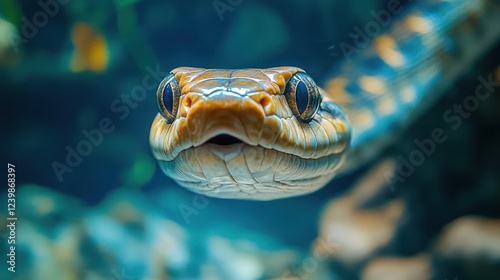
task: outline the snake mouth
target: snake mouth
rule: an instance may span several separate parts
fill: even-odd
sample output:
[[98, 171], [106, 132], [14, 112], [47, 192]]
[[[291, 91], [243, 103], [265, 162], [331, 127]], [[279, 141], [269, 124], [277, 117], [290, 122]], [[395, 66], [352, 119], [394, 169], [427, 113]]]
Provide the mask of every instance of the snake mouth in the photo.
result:
[[229, 145], [244, 143], [243, 141], [236, 137], [232, 136], [228, 134], [221, 134], [211, 138], [207, 141], [204, 143], [208, 143], [215, 144], [221, 146], [231, 146]]

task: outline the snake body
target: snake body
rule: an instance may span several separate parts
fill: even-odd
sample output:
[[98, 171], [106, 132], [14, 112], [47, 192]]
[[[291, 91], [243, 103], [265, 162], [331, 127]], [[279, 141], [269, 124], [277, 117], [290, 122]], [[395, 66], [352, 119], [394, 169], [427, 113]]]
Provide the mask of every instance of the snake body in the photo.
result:
[[334, 178], [348, 161], [347, 169], [355, 168], [378, 153], [394, 138], [392, 134], [424, 110], [438, 94], [500, 36], [498, 28], [487, 28], [498, 18], [496, 3], [478, 0], [452, 0], [448, 1], [426, 0], [415, 4], [386, 31], [373, 38], [371, 45], [358, 50], [352, 60], [335, 65], [321, 89], [303, 69], [295, 67], [279, 67], [264, 69], [221, 70], [184, 67], [174, 69], [159, 85], [157, 95], [159, 111], [151, 127], [150, 142], [153, 153], [165, 174], [192, 191], [214, 197], [265, 200], [306, 194], [321, 188]]

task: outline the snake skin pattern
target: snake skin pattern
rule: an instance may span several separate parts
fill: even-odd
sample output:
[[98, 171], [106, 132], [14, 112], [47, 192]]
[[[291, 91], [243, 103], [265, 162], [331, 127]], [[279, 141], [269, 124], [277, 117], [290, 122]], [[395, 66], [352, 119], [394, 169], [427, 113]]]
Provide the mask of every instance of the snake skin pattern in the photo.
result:
[[265, 200], [288, 197], [310, 193], [326, 185], [341, 169], [350, 170], [359, 166], [376, 155], [395, 139], [394, 135], [426, 109], [453, 80], [499, 37], [498, 20], [494, 13], [499, 7], [493, 1], [469, 0], [427, 0], [402, 7], [396, 20], [382, 32], [375, 32], [355, 38], [354, 45], [342, 45], [350, 51], [348, 59], [334, 66], [321, 89], [302, 69], [294, 67], [280, 67], [265, 69], [219, 70], [182, 67], [173, 70], [159, 86], [157, 94], [160, 113], [156, 117], [151, 128], [150, 143], [154, 154], [164, 172], [183, 186], [195, 192], [214, 197]]

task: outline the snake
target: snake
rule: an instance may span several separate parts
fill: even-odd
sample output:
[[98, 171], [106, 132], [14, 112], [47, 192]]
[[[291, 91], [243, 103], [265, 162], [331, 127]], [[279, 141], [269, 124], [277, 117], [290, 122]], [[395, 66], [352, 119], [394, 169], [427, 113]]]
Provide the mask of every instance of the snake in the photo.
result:
[[[322, 188], [336, 177], [360, 166], [373, 158], [394, 141], [399, 133], [429, 107], [450, 84], [499, 39], [499, 20], [498, 5], [492, 1], [470, 0], [425, 0], [402, 8], [401, 12], [386, 29], [377, 33], [367, 25], [382, 27], [385, 22], [373, 20], [366, 25], [365, 34], [359, 34], [351, 43], [340, 44], [346, 58], [332, 67], [319, 87], [312, 77], [299, 67], [283, 66], [264, 69], [208, 69], [192, 67], [178, 67], [171, 71], [159, 84], [156, 95], [158, 111], [150, 130], [150, 147], [162, 171], [180, 185], [196, 193], [219, 198], [258, 200], [271, 200], [308, 194]], [[378, 13], [378, 20], [389, 12]]]

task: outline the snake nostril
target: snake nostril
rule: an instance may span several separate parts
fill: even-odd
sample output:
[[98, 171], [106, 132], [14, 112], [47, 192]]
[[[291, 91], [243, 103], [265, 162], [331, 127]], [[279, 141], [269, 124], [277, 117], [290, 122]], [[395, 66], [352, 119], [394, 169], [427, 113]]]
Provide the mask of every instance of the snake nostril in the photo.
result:
[[271, 98], [268, 96], [262, 96], [261, 100], [260, 101], [261, 106], [265, 109], [265, 108], [271, 104]]
[[183, 106], [187, 109], [191, 108], [192, 102], [191, 98], [189, 96], [185, 96], [183, 103]]

